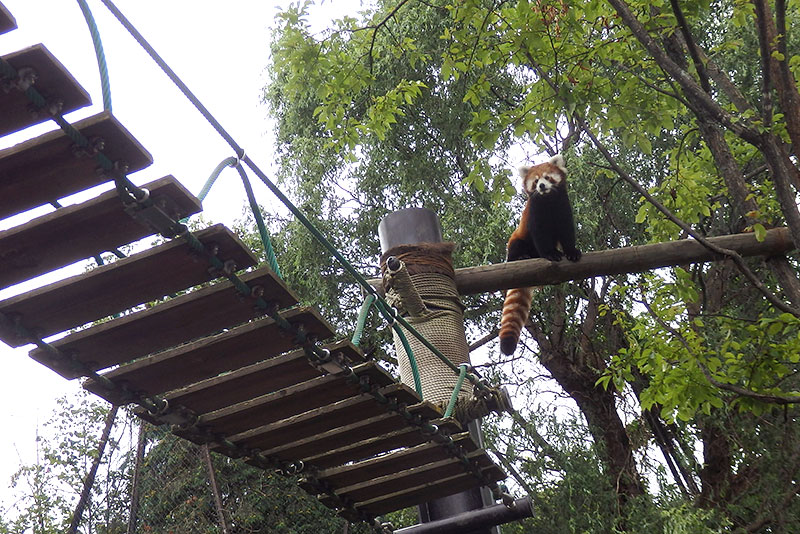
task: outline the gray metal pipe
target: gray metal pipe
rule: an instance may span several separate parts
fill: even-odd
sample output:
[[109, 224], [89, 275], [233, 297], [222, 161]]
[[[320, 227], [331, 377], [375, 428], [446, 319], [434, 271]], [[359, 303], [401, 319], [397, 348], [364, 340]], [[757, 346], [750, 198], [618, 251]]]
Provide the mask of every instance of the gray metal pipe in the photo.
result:
[[511, 508], [501, 504], [494, 505], [486, 508], [465, 512], [455, 516], [413, 526], [394, 531], [394, 534], [460, 534], [530, 517], [533, 515], [533, 505], [530, 497], [525, 497], [516, 500]]

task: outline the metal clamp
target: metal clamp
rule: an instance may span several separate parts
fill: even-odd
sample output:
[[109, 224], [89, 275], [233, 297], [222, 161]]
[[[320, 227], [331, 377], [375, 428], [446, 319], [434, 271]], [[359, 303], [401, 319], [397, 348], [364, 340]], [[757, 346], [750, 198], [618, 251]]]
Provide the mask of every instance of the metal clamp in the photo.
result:
[[6, 93], [16, 90], [24, 92], [34, 85], [38, 77], [36, 70], [30, 67], [24, 67], [17, 70], [15, 78], [5, 78], [0, 81], [0, 88]]

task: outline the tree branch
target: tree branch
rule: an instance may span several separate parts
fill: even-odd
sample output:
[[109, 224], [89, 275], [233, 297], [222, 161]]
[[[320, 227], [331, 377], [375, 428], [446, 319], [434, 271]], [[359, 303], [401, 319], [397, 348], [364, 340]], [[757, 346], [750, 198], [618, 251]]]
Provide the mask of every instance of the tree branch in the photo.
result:
[[756, 130], [746, 125], [746, 121], [734, 118], [726, 111], [683, 69], [672, 60], [649, 34], [647, 30], [633, 14], [624, 0], [609, 0], [609, 2], [616, 11], [633, 34], [647, 50], [662, 69], [672, 76], [685, 92], [689, 100], [700, 106], [716, 120], [747, 142], [759, 147], [762, 139]]
[[698, 48], [691, 34], [690, 29], [677, 0], [670, 0], [672, 9], [684, 38], [691, 57], [700, 80], [701, 86], [706, 93], [711, 94], [711, 88], [708, 74], [698, 52]]
[[[689, 235], [713, 252], [729, 257], [750, 282], [764, 295], [767, 300], [780, 310], [800, 317], [800, 311], [786, 304], [767, 288], [764, 284], [746, 265], [739, 254], [732, 250], [719, 247], [710, 242], [676, 216], [619, 166], [604, 144], [600, 142], [589, 127], [582, 115], [575, 110], [572, 114], [574, 120], [592, 141], [595, 146], [608, 162], [614, 171], [671, 221]], [[631, 20], [631, 24], [636, 26], [644, 34], [642, 38], [652, 45], [656, 53], [676, 69], [682, 77], [688, 77], [694, 88], [698, 89], [687, 73], [670, 60], [666, 55], [650, 37], [635, 17], [627, 10], [627, 6], [620, 0], [608, 0], [614, 5], [619, 4], [624, 11]], [[559, 94], [558, 87], [541, 67], [529, 51], [525, 51], [526, 57], [542, 78], [551, 88], [555, 94]], [[797, 211], [796, 205], [794, 211], [785, 212], [793, 236], [800, 236], [800, 231], [795, 232], [795, 228], [800, 228], [800, 221], [795, 224], [794, 216]], [[783, 209], [786, 195], [782, 195], [783, 190], [781, 187], [785, 182], [782, 177], [775, 177], [779, 200]], [[700, 98], [708, 99], [714, 106], [719, 107], [707, 94], [700, 90]], [[800, 237], [794, 241], [800, 246]], [[761, 136], [755, 132], [756, 137], [761, 141]]]
[[[676, 241], [620, 248], [602, 251], [585, 253], [579, 262], [553, 262], [543, 259], [533, 259], [456, 269], [455, 278], [459, 293], [463, 295], [497, 291], [511, 288], [558, 284], [566, 281], [644, 271], [664, 267], [692, 263], [725, 260], [726, 256], [712, 251], [693, 238]], [[737, 234], [729, 236], [713, 237], [706, 239], [715, 247], [733, 251], [742, 256], [771, 256], [783, 254], [795, 248], [787, 228], [767, 230], [764, 241], [759, 242], [753, 233]], [[372, 279], [369, 283], [382, 292], [382, 280]]]
[[[615, 172], [632, 186], [649, 202], [661, 212], [669, 220], [681, 228], [685, 232], [711, 251], [729, 258], [733, 261], [742, 274], [760, 291], [771, 304], [780, 310], [800, 317], [800, 311], [788, 305], [771, 292], [761, 280], [747, 267], [742, 258], [736, 251], [718, 246], [701, 235], [674, 214], [655, 198], [642, 186], [622, 169], [607, 149], [596, 137], [581, 117], [577, 117], [585, 132], [592, 140], [598, 150], [607, 160]], [[794, 221], [789, 219], [790, 224]], [[797, 212], [796, 206], [794, 212]]]
[[495, 328], [495, 329], [479, 339], [469, 345], [469, 351], [470, 353], [488, 343], [494, 339], [499, 335], [499, 329]]

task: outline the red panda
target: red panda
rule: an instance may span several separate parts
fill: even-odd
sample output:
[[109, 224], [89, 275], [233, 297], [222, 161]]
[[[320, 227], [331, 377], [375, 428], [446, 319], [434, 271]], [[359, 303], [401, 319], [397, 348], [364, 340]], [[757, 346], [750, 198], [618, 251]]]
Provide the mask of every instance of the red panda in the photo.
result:
[[[566, 169], [563, 157], [559, 153], [546, 162], [530, 167], [520, 168], [520, 174], [523, 179], [523, 188], [528, 197], [519, 225], [511, 235], [507, 247], [507, 261], [541, 257], [557, 262], [564, 257], [573, 262], [580, 260], [581, 252], [575, 247], [575, 227], [572, 210], [567, 194]], [[514, 354], [522, 328], [529, 315], [534, 287], [511, 289], [507, 291], [502, 312], [499, 335], [501, 351], [507, 355]]]

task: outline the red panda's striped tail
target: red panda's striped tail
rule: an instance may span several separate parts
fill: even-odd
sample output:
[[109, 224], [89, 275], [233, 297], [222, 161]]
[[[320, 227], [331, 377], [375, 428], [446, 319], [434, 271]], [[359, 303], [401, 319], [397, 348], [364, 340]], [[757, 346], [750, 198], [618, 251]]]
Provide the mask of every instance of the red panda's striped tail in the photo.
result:
[[522, 288], [510, 289], [507, 291], [502, 312], [499, 335], [501, 351], [506, 355], [510, 355], [514, 353], [519, 340], [522, 328], [527, 320], [531, 307], [534, 288], [530, 287], [528, 288]]

